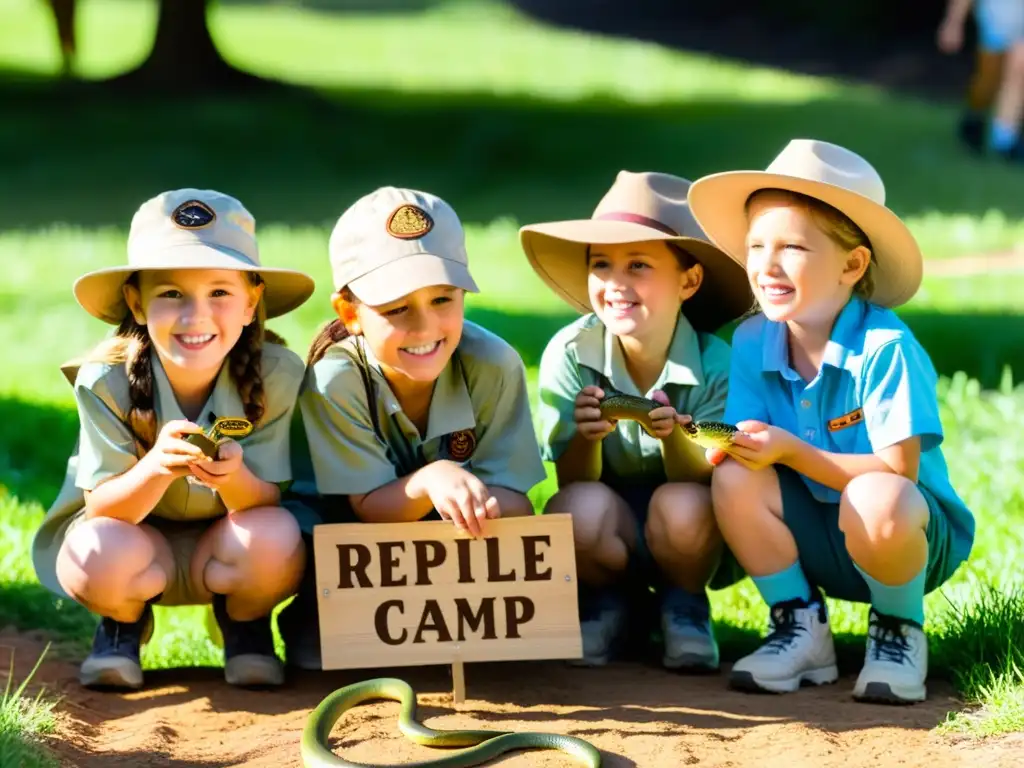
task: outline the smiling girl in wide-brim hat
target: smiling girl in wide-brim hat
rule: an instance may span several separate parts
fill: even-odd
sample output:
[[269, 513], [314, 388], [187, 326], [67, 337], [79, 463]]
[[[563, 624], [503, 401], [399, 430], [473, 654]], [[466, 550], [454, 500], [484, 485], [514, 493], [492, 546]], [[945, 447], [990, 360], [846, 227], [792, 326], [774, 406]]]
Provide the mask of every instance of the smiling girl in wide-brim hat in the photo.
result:
[[[58, 595], [71, 597], [101, 616], [91, 651], [79, 670], [83, 686], [132, 690], [143, 686], [140, 649], [153, 630], [153, 605], [211, 604], [223, 638], [226, 681], [239, 685], [279, 685], [284, 671], [275, 653], [270, 621], [271, 609], [296, 590], [305, 556], [294, 516], [281, 506], [279, 484], [290, 482], [289, 428], [304, 370], [303, 361], [263, 328], [265, 317], [281, 315], [302, 304], [313, 293], [313, 279], [298, 271], [264, 266], [259, 258], [253, 217], [237, 199], [213, 190], [182, 189], [163, 193], [143, 204], [133, 217], [128, 238], [128, 264], [84, 274], [74, 285], [74, 296], [89, 313], [118, 329], [85, 359], [62, 369], [73, 386], [81, 425], [78, 443], [68, 463], [64, 485], [33, 540], [33, 561], [41, 582]], [[225, 418], [252, 425], [215, 446], [212, 458], [188, 440]]]
[[[584, 316], [558, 332], [547, 345], [540, 364], [540, 443], [543, 457], [556, 465], [559, 489], [544, 510], [573, 515], [579, 573], [584, 665], [606, 664], [626, 632], [627, 576], [633, 575], [661, 587], [664, 664], [672, 668], [717, 668], [720, 654], [711, 629], [706, 586], [723, 587], [740, 578], [729, 556], [721, 557], [721, 539], [715, 527], [707, 485], [712, 467], [675, 426], [688, 420], [718, 420], [723, 415], [730, 347], [712, 332], [752, 308], [752, 297], [741, 266], [706, 238], [691, 213], [686, 199], [690, 181], [671, 174], [620, 172], [590, 218], [528, 225], [521, 230], [521, 244], [533, 269], [554, 292]], [[664, 405], [651, 412], [656, 431], [650, 436], [634, 421], [607, 422], [597, 406], [615, 392], [652, 397]], [[665, 465], [691, 467], [682, 476], [669, 476]]]

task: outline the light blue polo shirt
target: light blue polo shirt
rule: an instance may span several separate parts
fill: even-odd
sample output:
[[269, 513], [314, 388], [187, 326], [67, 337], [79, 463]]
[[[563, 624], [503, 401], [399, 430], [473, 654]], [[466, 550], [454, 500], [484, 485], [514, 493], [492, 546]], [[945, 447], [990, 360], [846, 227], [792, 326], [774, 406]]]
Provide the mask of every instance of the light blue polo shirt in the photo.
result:
[[[806, 382], [789, 364], [787, 325], [768, 320], [762, 313], [747, 320], [736, 329], [732, 342], [733, 354], [725, 418], [729, 423], [752, 419], [783, 428], [824, 451], [847, 454], [871, 454], [914, 436], [921, 436], [921, 455], [918, 483], [938, 498], [955, 532], [954, 555], [965, 560], [972, 546], [975, 530], [975, 518], [952, 487], [940, 447], [943, 437], [936, 394], [937, 374], [926, 351], [895, 312], [853, 297], [840, 313], [824, 353], [822, 367], [812, 381]], [[803, 476], [814, 497], [821, 502], [838, 503], [842, 494]]]

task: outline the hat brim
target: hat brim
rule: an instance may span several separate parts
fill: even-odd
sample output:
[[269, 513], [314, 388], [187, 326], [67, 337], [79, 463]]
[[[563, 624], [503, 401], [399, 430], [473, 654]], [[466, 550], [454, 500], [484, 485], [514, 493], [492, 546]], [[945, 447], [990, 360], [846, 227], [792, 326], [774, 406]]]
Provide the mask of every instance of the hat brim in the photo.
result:
[[229, 249], [198, 243], [173, 247], [173, 258], [162, 259], [160, 253], [154, 254], [152, 261], [144, 266], [106, 268], [88, 273], [77, 279], [73, 288], [76, 299], [85, 310], [104, 322], [118, 325], [129, 311], [123, 295], [123, 286], [130, 275], [138, 271], [197, 269], [245, 271], [258, 273], [264, 283], [263, 301], [268, 319], [282, 315], [302, 305], [314, 293], [315, 283], [311, 277], [296, 270], [273, 268], [256, 265], [246, 266], [242, 256]]
[[920, 287], [923, 276], [923, 256], [914, 235], [893, 211], [862, 195], [832, 184], [762, 171], [742, 171], [712, 174], [693, 183], [688, 194], [689, 207], [709, 238], [745, 268], [747, 222], [746, 203], [751, 194], [762, 189], [780, 189], [800, 193], [821, 200], [845, 214], [868, 236], [875, 259], [872, 303], [891, 308], [899, 306], [910, 300]]
[[697, 238], [671, 235], [656, 229], [632, 222], [581, 219], [530, 225], [520, 228], [520, 242], [533, 269], [556, 294], [580, 313], [592, 312], [588, 288], [587, 248], [591, 245], [606, 245], [658, 241], [675, 243], [697, 260], [703, 267], [703, 278], [700, 288], [683, 306], [683, 311], [692, 326], [699, 330], [714, 331], [749, 311], [753, 305], [753, 297], [744, 268], [713, 244]]
[[480, 291], [466, 264], [426, 252], [418, 252], [387, 263], [349, 282], [347, 286], [360, 302], [373, 306], [379, 306], [396, 301], [420, 289], [432, 286], [451, 286], [475, 293]]

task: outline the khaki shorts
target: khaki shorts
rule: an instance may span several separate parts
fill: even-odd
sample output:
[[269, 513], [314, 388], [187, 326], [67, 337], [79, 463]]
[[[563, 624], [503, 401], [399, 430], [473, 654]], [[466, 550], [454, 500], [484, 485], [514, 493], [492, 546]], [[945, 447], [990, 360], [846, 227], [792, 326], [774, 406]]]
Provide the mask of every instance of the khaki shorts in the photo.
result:
[[[152, 528], [165, 538], [173, 555], [174, 570], [160, 599], [154, 604], [162, 606], [204, 605], [210, 601], [193, 589], [190, 573], [191, 559], [201, 538], [220, 518], [196, 521], [175, 521], [150, 515], [142, 523]], [[78, 525], [85, 520], [84, 511], [76, 515], [66, 529], [65, 537]]]

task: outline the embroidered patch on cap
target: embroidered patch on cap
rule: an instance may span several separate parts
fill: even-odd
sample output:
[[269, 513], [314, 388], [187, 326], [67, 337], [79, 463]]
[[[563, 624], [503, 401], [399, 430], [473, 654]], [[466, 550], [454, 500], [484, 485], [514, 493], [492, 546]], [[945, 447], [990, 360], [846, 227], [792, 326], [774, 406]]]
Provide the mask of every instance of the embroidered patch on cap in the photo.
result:
[[422, 208], [409, 204], [402, 204], [391, 214], [387, 221], [386, 228], [387, 232], [394, 237], [401, 239], [417, 239], [427, 234], [434, 226], [433, 220]]
[[463, 430], [452, 433], [447, 436], [447, 453], [451, 460], [461, 462], [469, 458], [472, 454], [476, 445], [476, 438], [473, 430]]
[[828, 430], [832, 433], [864, 421], [863, 409], [859, 408], [851, 412], [828, 422]]
[[197, 200], [190, 200], [178, 206], [171, 214], [172, 221], [180, 228], [191, 230], [200, 229], [210, 226], [216, 220], [216, 215], [210, 207]]

